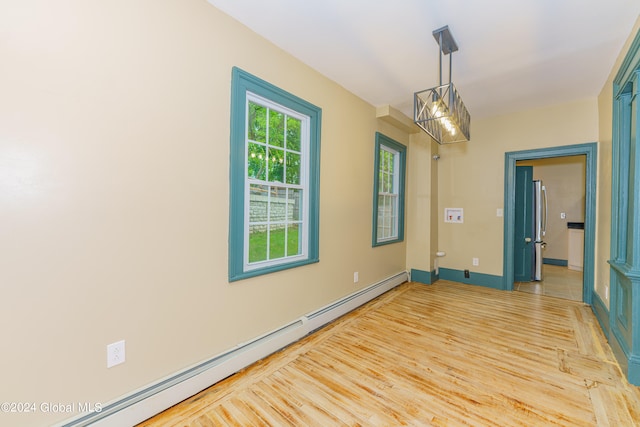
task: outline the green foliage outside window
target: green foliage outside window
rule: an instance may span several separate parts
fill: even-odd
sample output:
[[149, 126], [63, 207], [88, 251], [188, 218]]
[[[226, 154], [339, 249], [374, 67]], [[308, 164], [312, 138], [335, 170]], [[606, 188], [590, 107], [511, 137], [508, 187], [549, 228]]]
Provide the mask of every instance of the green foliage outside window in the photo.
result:
[[249, 217], [249, 263], [276, 259], [301, 253], [301, 243], [299, 236], [300, 207], [302, 190], [275, 186], [278, 182], [299, 186], [301, 182], [301, 121], [284, 113], [252, 101], [248, 102], [247, 145], [247, 179], [261, 181], [266, 185], [251, 184]]
[[249, 102], [249, 108], [247, 134], [249, 140], [247, 161], [248, 165], [247, 177], [270, 182], [285, 182], [289, 184], [300, 184], [301, 176], [301, 121], [295, 118], [253, 102]]

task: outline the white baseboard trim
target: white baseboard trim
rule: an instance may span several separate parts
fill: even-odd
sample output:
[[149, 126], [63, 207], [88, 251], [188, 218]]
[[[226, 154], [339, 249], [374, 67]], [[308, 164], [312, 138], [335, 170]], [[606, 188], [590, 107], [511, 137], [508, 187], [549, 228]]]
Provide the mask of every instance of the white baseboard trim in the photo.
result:
[[133, 426], [157, 414], [190, 397], [259, 360], [283, 348], [389, 290], [407, 281], [409, 277], [408, 272], [403, 271], [334, 302], [282, 327], [239, 345], [208, 360], [181, 371], [126, 395], [103, 406], [101, 411], [79, 415], [56, 425], [56, 427], [82, 427], [86, 426], [111, 427]]

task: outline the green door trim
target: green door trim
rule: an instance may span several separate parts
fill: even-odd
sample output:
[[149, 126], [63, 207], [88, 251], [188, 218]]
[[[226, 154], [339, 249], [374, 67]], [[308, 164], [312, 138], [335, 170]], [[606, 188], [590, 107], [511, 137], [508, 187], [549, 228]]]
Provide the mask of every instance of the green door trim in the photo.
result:
[[513, 290], [514, 272], [515, 206], [515, 186], [516, 162], [520, 160], [527, 160], [582, 155], [586, 156], [585, 222], [584, 237], [583, 302], [591, 306], [594, 290], [595, 240], [597, 167], [597, 142], [529, 150], [505, 153], [505, 181], [504, 204], [503, 277], [503, 290]]

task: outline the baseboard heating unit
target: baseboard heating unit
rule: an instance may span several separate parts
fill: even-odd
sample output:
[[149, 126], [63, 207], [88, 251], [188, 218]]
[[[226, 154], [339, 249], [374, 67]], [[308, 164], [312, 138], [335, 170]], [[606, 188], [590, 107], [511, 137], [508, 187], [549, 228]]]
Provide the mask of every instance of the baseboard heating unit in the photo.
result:
[[345, 297], [281, 327], [228, 350], [207, 360], [133, 392], [113, 402], [103, 405], [101, 411], [78, 416], [60, 423], [56, 427], [79, 427], [90, 426], [103, 427], [135, 425], [190, 397], [259, 360], [283, 348], [387, 291], [407, 281], [409, 276], [406, 270]]

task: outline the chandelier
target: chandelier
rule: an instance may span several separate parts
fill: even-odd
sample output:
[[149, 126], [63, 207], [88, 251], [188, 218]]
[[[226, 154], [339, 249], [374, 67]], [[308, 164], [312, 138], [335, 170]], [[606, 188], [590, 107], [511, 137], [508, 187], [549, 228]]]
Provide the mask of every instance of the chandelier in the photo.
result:
[[[439, 29], [433, 31], [433, 35], [439, 45], [439, 85], [435, 87], [414, 93], [414, 122], [437, 142], [443, 144], [470, 141], [470, 115], [459, 94], [451, 81], [452, 61], [452, 53], [459, 49], [447, 25]], [[449, 55], [449, 83], [443, 85], [442, 78], [442, 54]]]

